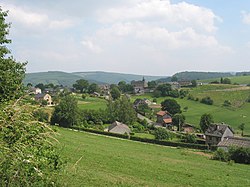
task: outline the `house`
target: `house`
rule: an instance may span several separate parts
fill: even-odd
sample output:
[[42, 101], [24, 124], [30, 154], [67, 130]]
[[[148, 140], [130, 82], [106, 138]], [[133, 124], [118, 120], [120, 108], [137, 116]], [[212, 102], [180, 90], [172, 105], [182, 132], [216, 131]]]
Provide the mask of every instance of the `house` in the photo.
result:
[[159, 125], [166, 127], [171, 126], [172, 122], [172, 118], [169, 112], [165, 111], [159, 111], [157, 114], [157, 122], [155, 122]]
[[93, 92], [91, 95], [91, 96], [96, 97], [100, 97], [100, 93], [97, 92]]
[[119, 134], [130, 134], [131, 132], [130, 128], [125, 124], [121, 123], [117, 121], [116, 121], [110, 125], [107, 129], [106, 131]]
[[227, 151], [229, 147], [237, 147], [250, 148], [250, 139], [245, 138], [233, 137], [225, 137], [224, 140], [218, 143], [218, 148], [225, 149], [223, 150]]
[[148, 83], [145, 81], [144, 76], [142, 80], [143, 81], [134, 81], [134, 80], [131, 82], [131, 86], [132, 85], [134, 89], [134, 93], [137, 94], [144, 94], [146, 89], [148, 88]]
[[145, 105], [150, 105], [151, 103], [151, 101], [145, 98], [143, 99], [138, 98], [134, 101], [133, 105], [134, 109], [139, 109], [137, 108], [141, 105], [147, 104]]
[[221, 124], [214, 124], [210, 125], [206, 131], [205, 132], [206, 140], [206, 144], [211, 145], [216, 145], [220, 142], [224, 140], [225, 137], [233, 137], [234, 135], [234, 133], [230, 126], [223, 123]]
[[44, 100], [47, 101], [47, 105], [52, 105], [53, 104], [52, 99], [52, 97], [48, 94], [39, 94], [35, 95], [35, 100], [40, 102]]
[[41, 94], [42, 92], [40, 88], [30, 88], [30, 94], [36, 94], [34, 95], [38, 94]]
[[182, 130], [186, 133], [192, 133], [196, 131], [196, 129], [194, 125], [189, 124], [185, 124], [182, 126]]

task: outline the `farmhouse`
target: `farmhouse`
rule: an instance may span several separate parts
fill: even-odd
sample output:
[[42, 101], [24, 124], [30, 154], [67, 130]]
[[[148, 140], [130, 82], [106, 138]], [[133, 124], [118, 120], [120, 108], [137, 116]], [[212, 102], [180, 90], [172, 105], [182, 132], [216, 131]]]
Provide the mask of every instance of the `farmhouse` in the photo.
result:
[[186, 133], [191, 133], [195, 132], [196, 129], [194, 125], [188, 124], [187, 123], [182, 126], [182, 130]]
[[213, 124], [209, 126], [205, 133], [206, 139], [206, 144], [211, 145], [216, 145], [220, 142], [224, 140], [224, 138], [229, 137], [233, 137], [234, 135], [234, 133], [230, 126], [223, 123], [221, 124]]
[[223, 150], [227, 151], [229, 147], [237, 147], [250, 148], [250, 139], [243, 138], [233, 137], [225, 137], [223, 141], [219, 142], [218, 147], [218, 148], [225, 149]]
[[47, 105], [52, 105], [53, 104], [52, 99], [52, 97], [48, 94], [39, 94], [35, 95], [35, 100], [41, 102], [43, 100], [47, 101]]
[[40, 88], [30, 88], [30, 94], [36, 94], [34, 95], [38, 94], [41, 94], [42, 92]]
[[138, 98], [134, 101], [133, 106], [135, 109], [139, 109], [137, 108], [141, 105], [147, 104], [145, 105], [150, 105], [151, 104], [151, 100], [150, 102], [149, 100], [145, 98], [143, 99]]
[[120, 134], [130, 134], [131, 132], [130, 128], [126, 125], [117, 121], [116, 121], [110, 125], [107, 130], [109, 132]]
[[145, 89], [148, 88], [148, 84], [145, 80], [143, 76], [143, 78], [142, 81], [134, 81], [134, 79], [131, 83], [131, 85], [132, 85], [134, 89], [134, 93], [137, 94], [143, 94], [145, 93]]
[[157, 114], [157, 125], [160, 125], [166, 127], [171, 126], [172, 122], [172, 118], [169, 112], [165, 111], [159, 111]]

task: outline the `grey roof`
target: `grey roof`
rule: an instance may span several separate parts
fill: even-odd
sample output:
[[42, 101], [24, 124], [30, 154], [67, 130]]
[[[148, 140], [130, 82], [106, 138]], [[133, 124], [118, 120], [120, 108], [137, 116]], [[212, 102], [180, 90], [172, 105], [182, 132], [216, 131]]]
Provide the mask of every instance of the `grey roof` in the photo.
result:
[[115, 121], [115, 122], [111, 124], [108, 128], [108, 131], [111, 132], [115, 133], [122, 134], [128, 133], [128, 135], [131, 131], [128, 126], [124, 124], [117, 121]]
[[223, 123], [221, 124], [211, 124], [205, 132], [205, 135], [212, 136], [222, 137], [227, 128], [229, 128], [233, 133], [233, 131], [230, 127], [230, 126]]
[[35, 97], [36, 99], [43, 98], [45, 98], [43, 97], [47, 94], [42, 93], [40, 94], [36, 94]]
[[233, 137], [226, 137], [228, 138], [224, 138], [224, 140], [220, 142], [219, 141], [218, 147], [227, 147], [234, 146], [239, 147], [250, 148], [250, 139], [243, 138]]

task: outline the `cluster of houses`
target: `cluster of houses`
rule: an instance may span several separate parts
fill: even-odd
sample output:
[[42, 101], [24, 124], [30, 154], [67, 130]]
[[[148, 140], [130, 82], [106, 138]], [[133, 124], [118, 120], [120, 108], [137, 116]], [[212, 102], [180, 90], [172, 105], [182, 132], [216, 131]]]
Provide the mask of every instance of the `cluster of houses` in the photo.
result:
[[42, 101], [46, 101], [48, 106], [52, 106], [53, 105], [52, 96], [48, 93], [49, 92], [45, 90], [44, 94], [40, 88], [30, 88], [30, 92], [28, 93], [33, 94], [34, 94], [34, 97], [35, 101], [40, 102], [38, 103], [42, 103]]

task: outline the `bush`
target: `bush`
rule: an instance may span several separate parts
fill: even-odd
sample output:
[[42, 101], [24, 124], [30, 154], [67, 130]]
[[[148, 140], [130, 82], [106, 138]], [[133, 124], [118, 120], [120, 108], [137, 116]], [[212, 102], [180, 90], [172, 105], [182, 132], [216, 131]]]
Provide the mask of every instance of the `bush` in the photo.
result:
[[48, 122], [49, 118], [49, 114], [45, 112], [42, 110], [37, 110], [33, 112], [33, 116], [39, 121], [42, 122]]
[[163, 128], [158, 128], [154, 131], [155, 139], [158, 140], [163, 140], [168, 139], [166, 140], [170, 139], [170, 134]]
[[230, 106], [231, 106], [231, 102], [229, 100], [225, 100], [223, 104], [223, 106], [227, 107]]
[[227, 152], [222, 149], [217, 149], [219, 150], [215, 151], [213, 156], [212, 159], [226, 162], [229, 160], [229, 156], [228, 152]]
[[187, 134], [187, 135], [183, 137], [183, 141], [187, 143], [196, 143], [197, 141], [196, 140], [196, 136], [193, 134]]
[[200, 102], [204, 104], [211, 105], [213, 105], [213, 100], [208, 96], [204, 98], [202, 98]]
[[246, 148], [240, 147], [241, 148], [232, 147], [230, 148], [229, 149], [229, 153], [230, 157], [229, 155], [230, 160], [234, 160], [237, 163], [250, 164], [250, 148]]

